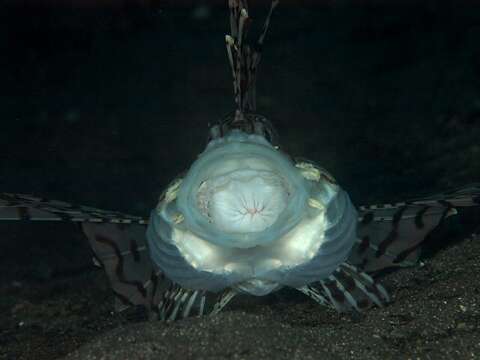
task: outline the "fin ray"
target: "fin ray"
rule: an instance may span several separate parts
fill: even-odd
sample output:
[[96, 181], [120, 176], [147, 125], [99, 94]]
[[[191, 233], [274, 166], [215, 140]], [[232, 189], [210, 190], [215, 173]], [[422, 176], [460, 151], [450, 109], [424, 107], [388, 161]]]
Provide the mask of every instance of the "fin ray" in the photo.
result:
[[308, 285], [297, 289], [319, 303], [334, 309], [339, 312], [361, 312], [375, 305], [382, 307], [391, 301], [387, 292], [383, 286], [369, 275], [354, 266], [347, 263], [342, 263], [329, 278]]
[[86, 206], [71, 204], [66, 202], [54, 200], [50, 200], [25, 194], [5, 193], [0, 193], [0, 220], [11, 221], [60, 221], [81, 222], [104, 223], [135, 224], [144, 225], [148, 225], [148, 219], [115, 211], [104, 210]]
[[[386, 268], [413, 265], [417, 262], [420, 255], [421, 245], [431, 232], [441, 224], [445, 219], [458, 213], [459, 208], [480, 206], [480, 184], [472, 184], [467, 186], [442, 193], [422, 198], [416, 198], [409, 201], [393, 204], [387, 204], [364, 206], [359, 207], [359, 214], [357, 234], [358, 238], [347, 261], [367, 272], [375, 272]], [[474, 232], [478, 232], [478, 227]]]

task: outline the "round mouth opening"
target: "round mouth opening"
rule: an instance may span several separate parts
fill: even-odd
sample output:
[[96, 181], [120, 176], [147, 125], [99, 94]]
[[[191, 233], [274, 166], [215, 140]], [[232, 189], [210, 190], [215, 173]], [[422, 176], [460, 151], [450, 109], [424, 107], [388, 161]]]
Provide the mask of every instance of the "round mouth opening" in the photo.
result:
[[308, 198], [309, 186], [288, 157], [268, 144], [249, 137], [241, 139], [226, 139], [222, 142], [214, 144], [207, 149], [192, 166], [180, 187], [176, 203], [178, 211], [184, 215], [183, 226], [197, 236], [211, 243], [231, 248], [247, 248], [266, 245], [292, 229], [301, 219]]
[[200, 185], [197, 194], [197, 207], [213, 226], [227, 234], [235, 233], [240, 234], [261, 232], [273, 225], [287, 206], [290, 194], [287, 184], [284, 179], [273, 171], [245, 169], [240, 169], [204, 180]]

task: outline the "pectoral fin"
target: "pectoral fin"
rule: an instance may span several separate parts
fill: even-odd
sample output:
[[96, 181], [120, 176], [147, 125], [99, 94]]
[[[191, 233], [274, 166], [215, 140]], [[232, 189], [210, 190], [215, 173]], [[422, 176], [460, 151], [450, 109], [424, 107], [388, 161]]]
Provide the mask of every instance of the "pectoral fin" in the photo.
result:
[[[445, 193], [419, 199], [415, 199], [402, 203], [365, 206], [360, 207], [357, 233], [358, 239], [348, 259], [348, 263], [352, 264], [367, 272], [375, 272], [390, 267], [415, 265], [420, 254], [421, 245], [430, 233], [449, 216], [456, 215], [461, 208], [466, 207], [480, 206], [480, 186], [473, 185]], [[478, 233], [480, 229], [480, 220], [474, 233]]]
[[320, 304], [330, 307], [342, 313], [349, 312], [360, 312], [374, 305], [382, 307], [390, 301], [390, 297], [384, 287], [369, 275], [356, 267], [347, 263], [342, 263], [330, 277], [320, 281], [297, 289], [302, 292]]
[[158, 306], [159, 319], [163, 321], [171, 321], [192, 316], [216, 315], [238, 294], [236, 290], [228, 288], [218, 294], [202, 290], [190, 290], [183, 288], [177, 284], [172, 283], [168, 289], [163, 293], [162, 298]]
[[156, 311], [158, 305], [161, 300], [161, 294], [170, 286], [170, 281], [165, 278], [160, 270], [155, 268], [150, 259], [145, 239], [145, 227], [140, 225], [106, 224], [83, 223], [82, 228], [89, 241], [98, 262], [104, 268], [116, 297], [116, 310], [120, 311], [131, 305], [142, 305], [148, 310]]
[[63, 221], [76, 222], [111, 223], [134, 224], [146, 225], [149, 221], [145, 218], [114, 211], [103, 210], [86, 206], [77, 205], [61, 201], [47, 199], [24, 194], [4, 193], [0, 193], [0, 221]]
[[145, 235], [147, 220], [141, 217], [79, 205], [22, 194], [0, 193], [0, 221], [60, 221], [81, 223], [84, 232], [88, 239], [95, 254], [95, 263], [104, 268], [116, 297], [116, 310], [122, 310], [131, 305], [142, 305], [148, 310], [155, 310], [161, 299], [161, 295], [170, 283], [159, 270], [155, 269], [149, 257], [146, 245]]

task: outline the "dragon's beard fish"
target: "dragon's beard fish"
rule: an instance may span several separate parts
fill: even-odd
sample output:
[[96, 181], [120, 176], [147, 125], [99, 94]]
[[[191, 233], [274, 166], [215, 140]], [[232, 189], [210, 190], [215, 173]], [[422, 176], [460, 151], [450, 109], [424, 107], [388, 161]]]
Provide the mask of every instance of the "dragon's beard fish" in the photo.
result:
[[445, 219], [465, 207], [480, 206], [480, 186], [475, 184], [441, 194], [398, 203], [354, 207], [347, 194], [327, 171], [312, 162], [294, 160], [280, 150], [274, 129], [268, 120], [255, 112], [255, 79], [263, 43], [272, 13], [279, 1], [273, 1], [262, 32], [255, 47], [251, 47], [244, 41], [250, 21], [246, 0], [229, 0], [231, 34], [226, 36], [227, 53], [233, 76], [236, 112], [210, 128], [208, 144], [186, 174], [174, 180], [163, 193], [149, 219], [25, 195], [0, 193], [0, 220], [79, 221], [94, 251], [94, 262], [105, 270], [115, 295], [117, 311], [133, 305], [142, 306], [158, 319], [173, 320], [193, 315], [215, 314], [224, 308], [232, 298], [241, 293], [263, 296], [285, 287], [294, 288], [321, 304], [335, 309], [340, 312], [361, 311], [375, 305], [384, 307], [391, 299], [376, 277], [383, 269], [413, 265], [417, 262], [424, 239]]

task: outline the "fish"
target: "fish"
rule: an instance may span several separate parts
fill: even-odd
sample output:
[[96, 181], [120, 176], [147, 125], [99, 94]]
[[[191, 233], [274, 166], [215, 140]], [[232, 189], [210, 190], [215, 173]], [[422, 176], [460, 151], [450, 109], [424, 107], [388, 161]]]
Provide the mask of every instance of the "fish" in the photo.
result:
[[[294, 289], [322, 305], [343, 313], [363, 312], [372, 307], [384, 307], [393, 300], [380, 279], [385, 270], [417, 265], [420, 258], [422, 247], [433, 231], [453, 216], [460, 216], [464, 208], [480, 207], [480, 184], [470, 184], [438, 194], [410, 199], [402, 202], [355, 206], [347, 193], [328, 171], [313, 161], [294, 158], [282, 150], [274, 125], [265, 117], [256, 112], [256, 80], [264, 43], [273, 13], [279, 4], [278, 0], [272, 1], [258, 40], [252, 45], [246, 39], [252, 22], [246, 0], [229, 0], [230, 32], [225, 38], [227, 57], [232, 72], [235, 111], [209, 128], [207, 145], [188, 169], [167, 185], [149, 216], [137, 216], [23, 194], [0, 193], [0, 221], [49, 221], [78, 223], [93, 251], [93, 263], [104, 269], [115, 297], [115, 309], [120, 312], [132, 306], [144, 308], [152, 319], [172, 321], [193, 316], [214, 315], [223, 310], [233, 298], [242, 295], [265, 296], [285, 288]], [[478, 225], [471, 234], [475, 237], [480, 231]]]

